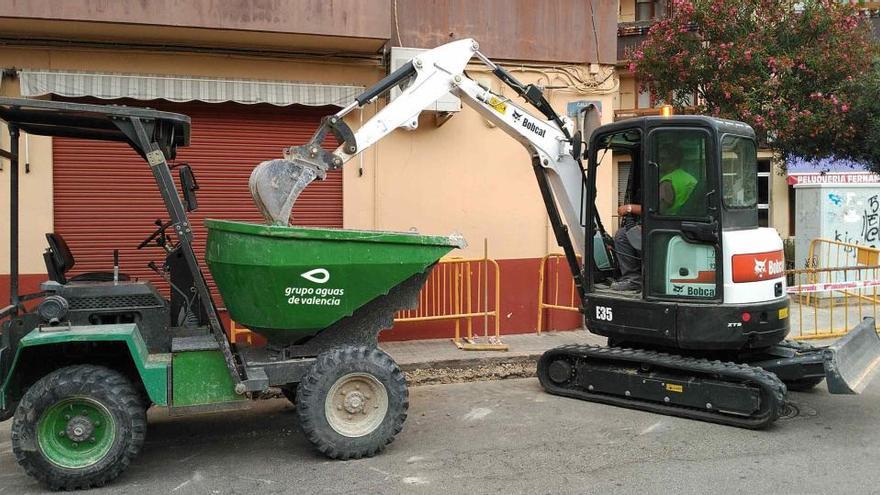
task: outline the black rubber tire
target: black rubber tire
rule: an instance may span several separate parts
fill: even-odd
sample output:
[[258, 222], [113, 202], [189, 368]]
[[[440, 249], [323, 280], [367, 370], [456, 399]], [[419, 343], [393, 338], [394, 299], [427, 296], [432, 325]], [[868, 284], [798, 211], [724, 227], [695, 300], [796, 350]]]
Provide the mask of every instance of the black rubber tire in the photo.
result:
[[[52, 490], [86, 489], [105, 485], [119, 476], [139, 453], [144, 443], [146, 431], [146, 413], [140, 394], [127, 378], [117, 371], [105, 367], [92, 365], [76, 365], [59, 369], [47, 375], [31, 386], [20, 402], [11, 429], [13, 452], [18, 462], [27, 473]], [[89, 466], [75, 469], [63, 468], [52, 463], [43, 455], [37, 442], [37, 428], [39, 420], [47, 409], [61, 400], [74, 396], [87, 397], [103, 405], [113, 416], [117, 426], [115, 440], [104, 458]]]
[[812, 378], [808, 378], [796, 380], [785, 381], [783, 382], [786, 386], [789, 391], [804, 392], [812, 389], [824, 381], [824, 377], [814, 377]]
[[[345, 346], [328, 350], [318, 356], [316, 362], [300, 383], [297, 392], [297, 414], [302, 428], [306, 436], [322, 454], [330, 458], [344, 460], [371, 457], [384, 450], [401, 430], [406, 419], [409, 402], [408, 391], [404, 375], [392, 358], [378, 348]], [[328, 393], [336, 381], [349, 373], [363, 373], [371, 375], [385, 387], [388, 401], [388, 409], [382, 422], [371, 432], [361, 437], [347, 437], [334, 430], [325, 417], [325, 403]]]

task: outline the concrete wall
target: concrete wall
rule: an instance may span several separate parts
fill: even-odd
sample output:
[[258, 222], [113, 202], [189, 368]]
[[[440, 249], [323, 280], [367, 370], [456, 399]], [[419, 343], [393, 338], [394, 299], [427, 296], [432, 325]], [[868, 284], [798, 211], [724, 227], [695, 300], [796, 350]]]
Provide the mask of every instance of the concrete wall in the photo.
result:
[[782, 238], [790, 237], [792, 234], [790, 227], [790, 214], [789, 194], [790, 187], [787, 182], [787, 178], [783, 169], [784, 163], [780, 160], [774, 160], [771, 165], [770, 188], [770, 210], [769, 225], [777, 230]]
[[[39, 136], [22, 137], [19, 141], [21, 159], [19, 169], [20, 211], [20, 273], [26, 274], [45, 273], [45, 266], [42, 259], [45, 232], [51, 232], [53, 215], [52, 162], [51, 138]], [[9, 161], [2, 159], [3, 170], [0, 174], [0, 230], [0, 274], [8, 274], [10, 269], [8, 262], [10, 253], [9, 228]], [[4, 81], [0, 88], [0, 96], [19, 96], [18, 81]], [[9, 150], [10, 143], [7, 126], [0, 124], [0, 145], [4, 149]], [[25, 173], [25, 148], [29, 151], [30, 173]], [[8, 304], [5, 298], [0, 300], [0, 305]]]
[[28, 0], [0, 2], [0, 26], [4, 37], [19, 33], [31, 37], [41, 36], [52, 37], [69, 35], [71, 29], [76, 29], [77, 35], [66, 39], [89, 40], [124, 39], [142, 41], [184, 41], [191, 44], [252, 46], [252, 35], [261, 36], [264, 41], [285, 41], [287, 49], [306, 48], [331, 52], [339, 40], [362, 40], [362, 43], [348, 43], [345, 47], [350, 50], [361, 48], [373, 53], [389, 39], [391, 32], [391, 0], [155, 0]]
[[477, 2], [470, 0], [396, 0], [396, 35], [391, 37], [391, 44], [424, 48], [433, 47], [451, 40], [464, 37], [475, 38], [481, 43], [481, 51], [494, 59], [524, 60], [534, 62], [591, 63], [615, 64], [616, 58], [617, 0], [481, 0]]

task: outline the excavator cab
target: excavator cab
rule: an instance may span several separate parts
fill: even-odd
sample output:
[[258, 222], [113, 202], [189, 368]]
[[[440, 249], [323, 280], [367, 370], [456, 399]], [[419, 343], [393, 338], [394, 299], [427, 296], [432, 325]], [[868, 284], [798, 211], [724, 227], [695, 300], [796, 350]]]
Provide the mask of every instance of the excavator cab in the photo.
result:
[[[757, 211], [757, 157], [754, 131], [743, 123], [701, 116], [641, 117], [599, 127], [592, 132], [587, 153], [586, 240], [595, 236], [602, 224], [595, 204], [597, 171], [616, 163], [617, 171], [630, 166], [622, 200], [630, 204], [620, 221], [613, 250], [619, 277], [636, 276], [640, 290], [621, 290], [625, 285], [607, 284], [596, 278], [594, 269], [582, 269], [585, 323], [590, 332], [608, 337], [609, 346], [562, 346], [546, 352], [538, 362], [537, 373], [543, 388], [552, 394], [748, 428], [765, 428], [784, 413], [786, 390], [807, 390], [826, 380], [829, 392], [837, 394], [860, 393], [880, 367], [880, 345], [873, 319], [867, 318], [834, 345], [820, 348], [785, 340], [789, 330], [789, 310], [781, 240], [774, 229], [759, 227]], [[594, 243], [586, 242], [584, 259], [594, 260]]]
[[[596, 129], [591, 138], [588, 154], [588, 189], [595, 196], [595, 178], [600, 167], [615, 166], [617, 170], [630, 170], [619, 201], [635, 205], [638, 214], [625, 214], [620, 219], [613, 250], [619, 276], [634, 276], [640, 290], [612, 290], [613, 285], [593, 277], [594, 270], [585, 270], [587, 297], [586, 319], [591, 330], [618, 340], [681, 348], [724, 350], [765, 347], [782, 340], [788, 332], [787, 299], [783, 269], [781, 239], [773, 229], [759, 228], [757, 210], [757, 161], [754, 131], [742, 123], [701, 116], [633, 118]], [[592, 197], [587, 200], [588, 217], [598, 216]], [[587, 245], [587, 260], [594, 257], [595, 246]], [[757, 317], [743, 319], [744, 309]], [[586, 232], [586, 238], [592, 238], [597, 232]]]

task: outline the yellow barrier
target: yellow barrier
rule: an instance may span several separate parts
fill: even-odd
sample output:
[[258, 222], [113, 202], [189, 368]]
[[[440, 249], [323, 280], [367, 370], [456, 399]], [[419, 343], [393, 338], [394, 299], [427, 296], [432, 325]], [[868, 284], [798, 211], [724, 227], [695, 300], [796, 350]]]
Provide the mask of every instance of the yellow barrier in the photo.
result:
[[[399, 311], [395, 318], [395, 322], [454, 321], [455, 327], [454, 343], [462, 350], [508, 350], [508, 346], [501, 342], [499, 313], [501, 288], [500, 283], [500, 270], [496, 260], [485, 258], [449, 258], [440, 260], [433, 270], [419, 295], [419, 303], [416, 309]], [[483, 319], [483, 342], [478, 342], [478, 337], [474, 333], [474, 318]], [[462, 321], [466, 322], [466, 337], [462, 337]], [[489, 318], [493, 319], [491, 332]]]
[[[564, 255], [559, 253], [551, 253], [542, 258], [539, 270], [537, 328], [537, 333], [540, 334], [543, 330], [543, 318], [546, 310], [558, 310], [574, 312], [580, 312], [580, 301]], [[549, 302], [545, 298], [545, 290], [548, 280], [548, 266], [550, 270], [550, 278], [552, 298]], [[562, 276], [562, 283], [560, 283], [560, 268], [564, 269]], [[563, 296], [560, 298], [560, 291]]]
[[249, 345], [253, 345], [253, 333], [248, 329], [244, 327], [239, 327], [234, 320], [230, 320], [230, 325], [229, 329], [230, 335], [230, 339], [232, 343], [238, 343], [238, 336], [243, 336], [245, 341]]
[[834, 338], [844, 335], [862, 319], [867, 316], [877, 317], [878, 302], [878, 288], [880, 284], [880, 249], [822, 238], [811, 241], [805, 268], [786, 271], [788, 290], [792, 304], [791, 310], [793, 338], [800, 340]]
[[806, 268], [839, 268], [857, 266], [870, 266], [880, 264], [880, 249], [862, 245], [821, 238], [810, 241], [806, 263]]

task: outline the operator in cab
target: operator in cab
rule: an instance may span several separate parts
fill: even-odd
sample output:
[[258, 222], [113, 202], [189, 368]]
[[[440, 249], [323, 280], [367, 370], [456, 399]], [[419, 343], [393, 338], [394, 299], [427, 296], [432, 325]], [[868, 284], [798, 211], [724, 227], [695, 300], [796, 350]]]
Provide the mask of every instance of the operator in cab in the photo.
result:
[[[624, 219], [614, 238], [614, 247], [621, 276], [611, 284], [611, 290], [620, 291], [642, 291], [642, 256], [642, 235], [641, 222], [642, 208], [641, 204], [625, 204], [618, 207], [617, 214]], [[677, 146], [669, 146], [661, 149], [658, 164], [660, 172], [659, 189], [659, 216], [676, 216], [689, 199], [697, 184], [697, 179], [683, 168], [683, 151]]]

